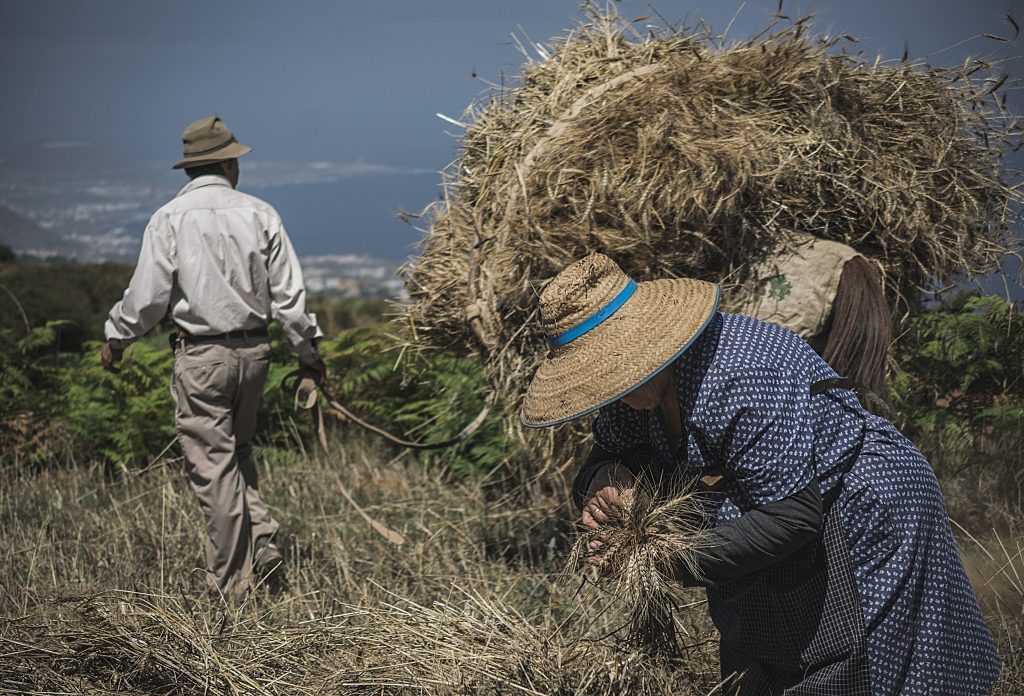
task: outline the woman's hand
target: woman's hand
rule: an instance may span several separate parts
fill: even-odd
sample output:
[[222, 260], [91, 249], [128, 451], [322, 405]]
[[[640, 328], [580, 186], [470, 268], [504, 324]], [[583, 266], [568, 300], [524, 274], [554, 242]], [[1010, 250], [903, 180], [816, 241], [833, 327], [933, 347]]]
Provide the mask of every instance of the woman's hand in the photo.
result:
[[635, 482], [635, 477], [629, 469], [614, 463], [609, 463], [597, 471], [593, 477], [587, 492], [587, 500], [582, 512], [582, 522], [585, 527], [596, 530], [602, 522], [607, 521], [612, 506], [619, 504], [624, 493], [632, 489]]
[[[582, 524], [589, 529], [597, 530], [603, 522], [607, 521], [613, 506], [622, 504], [624, 498], [631, 494], [635, 483], [635, 476], [626, 468], [611, 462], [597, 471], [592, 480], [587, 493], [587, 501], [582, 512]], [[596, 554], [604, 544], [600, 538], [595, 538], [589, 542], [589, 549], [592, 554]], [[605, 560], [597, 555], [591, 555], [586, 562], [600, 568]]]

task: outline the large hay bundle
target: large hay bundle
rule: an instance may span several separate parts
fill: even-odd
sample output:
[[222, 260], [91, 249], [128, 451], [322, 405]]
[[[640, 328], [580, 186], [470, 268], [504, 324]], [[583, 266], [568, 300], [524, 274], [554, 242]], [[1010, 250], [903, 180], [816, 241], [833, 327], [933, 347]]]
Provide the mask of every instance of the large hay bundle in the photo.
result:
[[566, 265], [589, 252], [603, 251], [637, 279], [688, 275], [724, 283], [726, 307], [751, 285], [749, 269], [795, 230], [846, 243], [880, 265], [892, 299], [960, 273], [973, 274], [993, 267], [1005, 249], [1015, 193], [1002, 168], [1002, 155], [1018, 131], [975, 63], [950, 71], [908, 62], [878, 64], [839, 51], [838, 41], [808, 36], [806, 19], [727, 47], [706, 32], [671, 29], [644, 34], [618, 17], [594, 12], [586, 23], [525, 66], [519, 84], [469, 108], [460, 158], [446, 176], [445, 201], [434, 209], [421, 256], [407, 269], [408, 317], [420, 344], [481, 353], [494, 388], [507, 400], [512, 426], [523, 391], [546, 349], [536, 318], [538, 288]]

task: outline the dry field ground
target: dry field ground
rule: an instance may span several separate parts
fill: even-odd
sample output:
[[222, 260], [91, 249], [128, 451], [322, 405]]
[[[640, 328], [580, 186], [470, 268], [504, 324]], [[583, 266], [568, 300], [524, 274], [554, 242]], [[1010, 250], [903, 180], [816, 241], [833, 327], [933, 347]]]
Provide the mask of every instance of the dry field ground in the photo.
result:
[[[715, 634], [697, 590], [681, 594], [676, 617], [682, 648], [678, 657], [654, 659], [618, 646], [625, 619], [624, 603], [590, 580], [558, 574], [574, 534], [572, 516], [559, 481], [544, 481], [510, 487], [499, 482], [452, 482], [409, 457], [358, 440], [336, 441], [332, 457], [273, 450], [260, 455], [261, 488], [282, 524], [290, 586], [275, 593], [263, 587], [240, 606], [230, 607], [206, 594], [202, 576], [201, 514], [175, 459], [110, 481], [95, 469], [50, 469], [32, 473], [8, 465], [0, 474], [0, 693], [277, 694], [349, 693], [510, 694], [718, 694]], [[946, 482], [954, 516], [961, 515], [976, 540], [961, 538], [1005, 663], [997, 694], [1024, 694], [1021, 536], [1018, 516], [992, 495], [998, 481], [970, 476]], [[396, 545], [374, 530], [366, 516], [403, 534], [406, 543]]]

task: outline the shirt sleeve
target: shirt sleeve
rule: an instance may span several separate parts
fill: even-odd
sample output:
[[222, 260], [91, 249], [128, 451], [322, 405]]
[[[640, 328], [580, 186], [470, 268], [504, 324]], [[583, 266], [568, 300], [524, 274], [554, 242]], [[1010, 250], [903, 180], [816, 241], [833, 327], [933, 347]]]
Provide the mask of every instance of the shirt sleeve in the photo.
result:
[[751, 510], [737, 519], [719, 525], [709, 532], [712, 536], [711, 545], [699, 553], [697, 560], [699, 579], [682, 564], [676, 569], [675, 576], [687, 586], [708, 586], [737, 579], [764, 568], [796, 552], [820, 534], [824, 524], [823, 504], [818, 482], [813, 479], [808, 486], [786, 498]]
[[116, 348], [122, 348], [142, 337], [166, 315], [176, 269], [176, 256], [171, 231], [165, 223], [151, 219], [144, 233], [139, 259], [129, 285], [120, 301], [113, 306], [104, 327], [105, 338]]
[[323, 336], [317, 324], [316, 317], [306, 311], [306, 293], [300, 265], [296, 254], [280, 220], [275, 214], [272, 218], [270, 234], [270, 250], [268, 269], [272, 316], [280, 325], [300, 360], [309, 361], [316, 357], [315, 340]]
[[781, 500], [805, 488], [815, 476], [813, 456], [813, 429], [810, 410], [810, 390], [807, 382], [792, 374], [760, 368], [740, 372], [729, 377], [708, 401], [701, 428], [710, 449], [716, 452], [721, 463], [732, 478], [737, 490], [737, 502], [748, 509]]

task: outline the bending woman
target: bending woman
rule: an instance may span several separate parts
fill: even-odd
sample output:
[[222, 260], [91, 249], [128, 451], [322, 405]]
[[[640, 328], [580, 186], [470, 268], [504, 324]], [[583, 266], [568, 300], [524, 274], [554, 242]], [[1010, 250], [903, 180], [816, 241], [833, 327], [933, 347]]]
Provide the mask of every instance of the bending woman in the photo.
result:
[[706, 586], [712, 619], [719, 630], [722, 674], [734, 694], [965, 695], [988, 693], [1000, 670], [995, 649], [958, 555], [937, 481], [925, 457], [888, 421], [867, 412], [837, 373], [793, 332], [750, 318], [717, 312], [718, 286], [689, 278], [635, 283], [606, 256], [593, 254], [564, 269], [541, 293], [541, 315], [552, 351], [529, 385], [521, 420], [533, 427], [551, 426], [601, 410], [593, 425], [595, 447], [576, 479], [574, 493], [584, 524], [598, 529], [621, 494], [640, 476], [687, 484], [712, 476], [719, 482], [708, 495], [709, 519], [718, 543], [698, 557], [699, 573], [691, 576], [681, 563], [675, 573], [681, 582]]

